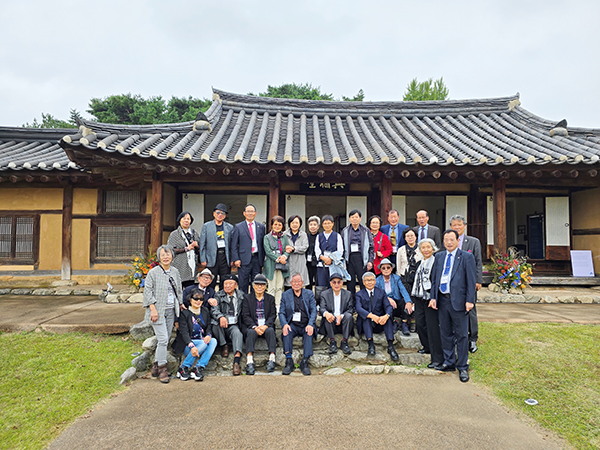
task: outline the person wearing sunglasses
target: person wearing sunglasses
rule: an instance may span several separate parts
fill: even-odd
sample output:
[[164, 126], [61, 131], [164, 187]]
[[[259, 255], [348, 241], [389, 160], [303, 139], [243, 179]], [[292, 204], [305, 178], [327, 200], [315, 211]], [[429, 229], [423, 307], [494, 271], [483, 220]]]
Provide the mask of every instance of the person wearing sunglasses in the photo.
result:
[[215, 206], [213, 213], [214, 220], [204, 223], [201, 232], [199, 245], [200, 261], [200, 265], [209, 269], [214, 276], [210, 286], [216, 290], [217, 276], [219, 277], [219, 281], [220, 289], [223, 289], [223, 278], [231, 272], [231, 259], [230, 246], [233, 229], [233, 225], [225, 221], [228, 212], [227, 205], [220, 203]]
[[352, 296], [348, 290], [342, 289], [344, 280], [341, 274], [335, 273], [330, 276], [330, 284], [331, 288], [326, 290], [321, 293], [320, 304], [320, 309], [323, 316], [322, 325], [325, 329], [325, 333], [329, 340], [329, 354], [336, 354], [338, 350], [337, 342], [335, 338], [335, 334], [342, 334], [341, 349], [344, 354], [349, 355], [352, 351], [348, 344], [348, 339], [354, 327], [354, 302]]

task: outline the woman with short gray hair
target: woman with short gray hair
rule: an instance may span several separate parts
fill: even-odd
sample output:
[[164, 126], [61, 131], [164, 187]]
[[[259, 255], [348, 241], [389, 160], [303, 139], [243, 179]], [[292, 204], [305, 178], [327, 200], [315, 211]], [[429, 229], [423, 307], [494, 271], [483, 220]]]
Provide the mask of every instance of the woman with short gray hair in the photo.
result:
[[162, 245], [157, 250], [159, 265], [150, 269], [146, 277], [143, 296], [143, 307], [146, 308], [145, 320], [150, 321], [157, 339], [157, 345], [152, 370], [152, 377], [158, 377], [162, 383], [169, 383], [169, 374], [167, 368], [167, 348], [175, 320], [179, 316], [180, 306], [182, 302], [182, 289], [179, 271], [171, 265], [174, 257], [173, 248], [169, 245]]

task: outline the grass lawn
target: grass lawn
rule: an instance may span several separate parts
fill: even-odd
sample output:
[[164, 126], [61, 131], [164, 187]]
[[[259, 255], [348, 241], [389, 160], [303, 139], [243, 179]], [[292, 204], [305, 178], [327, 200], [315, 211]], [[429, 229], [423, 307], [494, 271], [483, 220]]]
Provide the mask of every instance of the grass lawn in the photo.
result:
[[112, 336], [81, 334], [55, 334], [31, 332], [27, 333], [0, 333], [0, 449], [42, 449], [75, 419], [84, 414], [100, 401], [123, 388], [119, 384], [121, 373], [131, 365], [132, 353], [140, 350], [139, 345], [120, 336]]
[[[579, 449], [600, 449], [600, 326], [568, 324], [512, 324], [480, 323], [480, 350], [471, 357], [471, 376], [474, 381], [488, 386], [496, 396], [510, 408], [524, 412], [544, 427], [554, 431]], [[540, 404], [528, 407], [523, 401], [529, 398], [536, 399]]]

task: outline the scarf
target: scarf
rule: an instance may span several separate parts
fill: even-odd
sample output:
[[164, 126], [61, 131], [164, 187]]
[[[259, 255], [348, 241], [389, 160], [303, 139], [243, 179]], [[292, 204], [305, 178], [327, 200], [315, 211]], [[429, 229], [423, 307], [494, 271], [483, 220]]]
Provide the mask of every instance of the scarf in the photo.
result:
[[[196, 268], [196, 255], [195, 250], [185, 252], [187, 261], [192, 273], [192, 278], [195, 274]], [[192, 236], [191, 232], [187, 232], [181, 228], [182, 235], [188, 247], [192, 241]]]
[[421, 261], [421, 262], [417, 269], [413, 286], [412, 293], [413, 296], [426, 300], [430, 300], [431, 280], [431, 271], [433, 264], [435, 258], [433, 256], [425, 260]]

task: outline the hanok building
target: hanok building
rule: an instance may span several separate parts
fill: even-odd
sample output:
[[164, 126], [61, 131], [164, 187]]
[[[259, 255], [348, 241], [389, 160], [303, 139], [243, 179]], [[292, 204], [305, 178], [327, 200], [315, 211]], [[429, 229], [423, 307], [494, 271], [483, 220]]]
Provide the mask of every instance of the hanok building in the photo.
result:
[[244, 205], [253, 202], [263, 223], [274, 215], [334, 215], [337, 229], [346, 225], [348, 211], [358, 208], [365, 218], [376, 213], [385, 219], [390, 208], [398, 209], [401, 223], [415, 225], [415, 213], [422, 208], [429, 212], [431, 223], [445, 230], [453, 213], [468, 217], [468, 232], [487, 244], [488, 258], [493, 250], [516, 246], [536, 262], [536, 273], [570, 274], [570, 249], [588, 249], [600, 258], [600, 178], [598, 172], [600, 149], [600, 129], [567, 128], [566, 121], [559, 124], [535, 116], [520, 106], [519, 96], [492, 99], [420, 102], [337, 102], [279, 99], [239, 95], [214, 90], [212, 107], [194, 122], [138, 126], [117, 125], [83, 121], [78, 130], [39, 130], [0, 127], [0, 270], [62, 271], [62, 277], [123, 268], [132, 255], [161, 245], [175, 226], [175, 218], [181, 210], [191, 211], [195, 218], [193, 228], [200, 229], [203, 221], [212, 220], [213, 206], [220, 202], [229, 205], [229, 222], [241, 222]]

